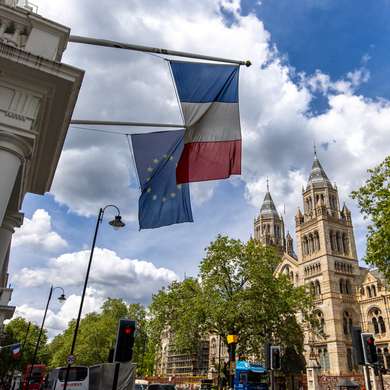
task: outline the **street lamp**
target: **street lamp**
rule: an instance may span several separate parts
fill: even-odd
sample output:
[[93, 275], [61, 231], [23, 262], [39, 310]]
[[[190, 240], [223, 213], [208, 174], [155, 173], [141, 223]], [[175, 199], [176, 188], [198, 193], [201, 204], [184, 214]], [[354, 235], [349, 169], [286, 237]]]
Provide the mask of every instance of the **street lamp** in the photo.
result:
[[54, 290], [59, 289], [63, 292], [62, 293], [58, 298], [58, 300], [61, 304], [65, 302], [66, 299], [64, 289], [61, 287], [53, 287], [53, 285], [51, 285], [51, 286], [43, 318], [39, 333], [34, 352], [31, 363], [31, 368], [29, 374], [27, 385], [27, 389], [29, 389], [32, 375], [33, 369], [37, 355], [41, 338], [43, 331], [43, 329], [49, 305]]
[[[72, 344], [70, 354], [69, 356], [73, 356], [76, 343], [77, 335], [81, 318], [82, 311], [88, 280], [92, 261], [98, 232], [100, 224], [102, 223], [105, 210], [110, 207], [116, 209], [117, 214], [113, 220], [108, 223], [116, 230], [124, 227], [125, 225], [120, 214], [120, 211], [118, 207], [114, 205], [106, 205], [105, 207], [100, 209], [98, 215], [95, 229], [89, 261], [85, 278], [83, 290], [77, 319], [76, 324], [74, 331]], [[67, 385], [71, 363], [68, 361], [65, 377], [63, 390], [67, 390]]]

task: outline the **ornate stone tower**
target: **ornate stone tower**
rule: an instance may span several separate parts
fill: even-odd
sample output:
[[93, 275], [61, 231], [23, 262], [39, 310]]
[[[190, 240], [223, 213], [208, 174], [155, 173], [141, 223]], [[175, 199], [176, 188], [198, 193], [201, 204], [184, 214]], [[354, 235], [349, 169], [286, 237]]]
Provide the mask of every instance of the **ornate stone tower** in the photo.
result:
[[267, 186], [267, 191], [263, 203], [261, 207], [259, 216], [255, 218], [254, 225], [254, 238], [266, 245], [274, 245], [281, 251], [285, 251], [285, 245], [284, 222], [277, 211], [269, 190], [268, 183]]
[[350, 211], [344, 206], [340, 211], [338, 192], [336, 185], [332, 185], [315, 154], [312, 170], [306, 187], [303, 191], [303, 214], [299, 208], [296, 215], [296, 226], [297, 246], [301, 283], [310, 285], [311, 290], [315, 297], [315, 302], [319, 319], [322, 324], [326, 337], [317, 337], [310, 343], [318, 354], [322, 372], [337, 375], [349, 373], [355, 369], [352, 355], [351, 326], [359, 324], [359, 311], [355, 296], [355, 292], [359, 276], [359, 270]]

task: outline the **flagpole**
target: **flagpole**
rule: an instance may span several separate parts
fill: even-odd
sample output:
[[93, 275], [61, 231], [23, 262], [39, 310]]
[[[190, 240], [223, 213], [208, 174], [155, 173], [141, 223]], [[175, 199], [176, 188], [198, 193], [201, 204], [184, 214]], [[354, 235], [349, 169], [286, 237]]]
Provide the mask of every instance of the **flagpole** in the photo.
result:
[[82, 120], [77, 119], [69, 121], [71, 125], [87, 125], [116, 126], [139, 127], [145, 127], [168, 128], [181, 128], [181, 129], [185, 128], [185, 124], [175, 124], [153, 123], [138, 122], [116, 121], [111, 121], [89, 120]]
[[216, 62], [231, 63], [231, 64], [244, 65], [248, 67], [251, 66], [251, 62], [248, 60], [244, 61], [228, 59], [219, 57], [210, 56], [192, 53], [165, 49], [132, 44], [109, 40], [86, 37], [84, 36], [70, 35], [69, 42], [85, 44], [129, 50], [174, 56], [184, 57], [198, 59], [207, 60]]

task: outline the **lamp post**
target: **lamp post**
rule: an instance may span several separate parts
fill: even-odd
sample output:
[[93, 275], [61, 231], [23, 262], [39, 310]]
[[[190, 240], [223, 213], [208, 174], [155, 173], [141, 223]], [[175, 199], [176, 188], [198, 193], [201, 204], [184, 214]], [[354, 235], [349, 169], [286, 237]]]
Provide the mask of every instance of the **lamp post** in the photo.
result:
[[[73, 356], [77, 338], [77, 335], [80, 323], [84, 300], [88, 281], [90, 270], [94, 252], [96, 241], [97, 236], [100, 224], [102, 223], [105, 210], [110, 207], [116, 209], [117, 214], [113, 220], [108, 223], [116, 230], [124, 227], [125, 225], [122, 221], [119, 208], [114, 205], [106, 205], [105, 207], [100, 209], [98, 214], [92, 245], [89, 261], [87, 268], [81, 300], [78, 315], [74, 332], [72, 344], [70, 352], [70, 356]], [[65, 377], [63, 390], [66, 390], [68, 381], [71, 364], [68, 361]]]
[[58, 298], [59, 303], [64, 303], [66, 299], [64, 289], [61, 287], [53, 287], [53, 285], [51, 285], [51, 286], [43, 318], [38, 337], [32, 359], [31, 363], [31, 367], [27, 383], [27, 389], [29, 389], [32, 375], [33, 369], [39, 348], [39, 346], [41, 338], [43, 331], [43, 329], [46, 318], [49, 305], [54, 290], [59, 289], [63, 292], [62, 293]]

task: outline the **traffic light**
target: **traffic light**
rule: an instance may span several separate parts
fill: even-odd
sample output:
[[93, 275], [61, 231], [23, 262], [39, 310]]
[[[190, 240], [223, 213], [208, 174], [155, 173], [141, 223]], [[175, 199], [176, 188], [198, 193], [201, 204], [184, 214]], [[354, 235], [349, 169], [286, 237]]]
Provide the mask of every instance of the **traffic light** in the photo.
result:
[[279, 370], [281, 367], [281, 350], [280, 346], [271, 346], [270, 349], [270, 359], [271, 367], [269, 367], [273, 370]]
[[367, 364], [373, 364], [378, 362], [378, 357], [375, 343], [375, 339], [371, 333], [361, 333], [362, 349], [363, 347], [364, 363]]
[[353, 326], [352, 329], [352, 342], [354, 358], [355, 362], [360, 365], [363, 365], [365, 362], [362, 344], [361, 329], [360, 327]]
[[271, 343], [270, 342], [266, 342], [264, 345], [265, 368], [268, 370], [270, 370], [271, 369], [270, 354]]
[[114, 362], [129, 362], [132, 358], [134, 341], [135, 337], [136, 323], [135, 321], [127, 319], [120, 319], [119, 322], [117, 334], [116, 343], [114, 354]]

